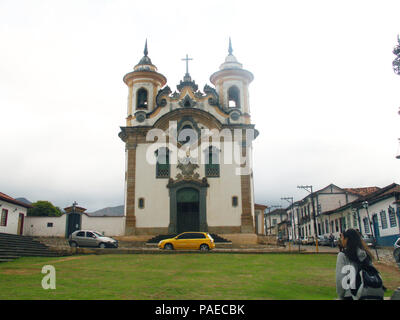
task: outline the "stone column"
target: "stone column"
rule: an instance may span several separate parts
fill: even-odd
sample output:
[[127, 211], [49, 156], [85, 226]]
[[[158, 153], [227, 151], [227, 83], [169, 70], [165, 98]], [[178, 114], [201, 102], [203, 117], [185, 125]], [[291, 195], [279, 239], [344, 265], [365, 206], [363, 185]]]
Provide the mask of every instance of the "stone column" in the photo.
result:
[[128, 157], [127, 162], [127, 170], [126, 203], [125, 205], [126, 209], [126, 216], [125, 235], [131, 235], [135, 234], [136, 223], [135, 210], [135, 191], [136, 169], [136, 149], [137, 145], [133, 143], [126, 143], [127, 157]]
[[[241, 233], [255, 233], [252, 215], [251, 200], [252, 195], [251, 190], [251, 173], [247, 174], [241, 174], [241, 196], [242, 204], [241, 227]], [[246, 143], [244, 140], [242, 143], [242, 156], [245, 157], [247, 152], [250, 152], [250, 148], [246, 148]], [[248, 162], [248, 157], [246, 157], [246, 161], [240, 167], [244, 168]], [[250, 170], [251, 172], [251, 167]]]

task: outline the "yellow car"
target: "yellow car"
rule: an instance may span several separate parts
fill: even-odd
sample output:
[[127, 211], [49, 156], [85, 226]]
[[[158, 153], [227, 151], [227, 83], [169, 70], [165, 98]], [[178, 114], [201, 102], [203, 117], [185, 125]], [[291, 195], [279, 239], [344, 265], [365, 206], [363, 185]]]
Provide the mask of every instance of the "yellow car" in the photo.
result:
[[192, 249], [196, 250], [207, 251], [215, 248], [214, 240], [209, 233], [203, 232], [185, 232], [180, 234], [173, 238], [163, 240], [159, 242], [158, 247], [161, 249], [169, 250], [178, 249], [190, 250]]

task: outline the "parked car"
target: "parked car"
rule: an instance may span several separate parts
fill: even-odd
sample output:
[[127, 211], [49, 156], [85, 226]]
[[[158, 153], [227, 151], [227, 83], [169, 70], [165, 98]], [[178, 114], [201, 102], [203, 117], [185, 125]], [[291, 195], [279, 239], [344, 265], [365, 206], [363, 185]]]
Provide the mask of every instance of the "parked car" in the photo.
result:
[[209, 233], [203, 232], [185, 232], [180, 234], [173, 238], [161, 240], [158, 245], [159, 249], [171, 250], [176, 249], [184, 249], [188, 250], [192, 249], [204, 251], [207, 251], [215, 248], [214, 240]]
[[371, 247], [375, 247], [375, 241], [372, 235], [370, 234], [366, 234], [362, 236], [363, 241], [367, 244], [367, 246]]
[[334, 236], [334, 240], [333, 243], [334, 247], [337, 247], [339, 245], [340, 239], [338, 237]]
[[294, 240], [294, 244], [297, 245], [302, 243], [302, 239], [300, 238], [298, 238]]
[[308, 237], [303, 237], [301, 241], [301, 244], [304, 245], [308, 244]]
[[316, 244], [315, 243], [314, 237], [313, 236], [309, 236], [307, 239], [307, 244], [312, 245]]
[[318, 245], [321, 246], [330, 246], [331, 244], [329, 238], [326, 236], [318, 236]]
[[118, 248], [118, 241], [112, 238], [105, 236], [98, 232], [89, 230], [78, 230], [74, 232], [69, 236], [69, 243], [71, 247], [87, 247], [114, 248]]
[[394, 244], [395, 249], [396, 248], [400, 248], [400, 238], [398, 238]]

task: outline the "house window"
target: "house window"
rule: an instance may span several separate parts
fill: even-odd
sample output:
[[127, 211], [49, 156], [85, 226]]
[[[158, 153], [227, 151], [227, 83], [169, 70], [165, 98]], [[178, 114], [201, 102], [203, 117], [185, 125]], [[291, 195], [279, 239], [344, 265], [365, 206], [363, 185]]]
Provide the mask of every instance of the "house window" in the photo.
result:
[[274, 227], [277, 223], [277, 219], [272, 219], [272, 224]]
[[335, 224], [336, 232], [339, 232], [338, 220], [336, 218], [335, 220]]
[[212, 146], [211, 145], [208, 149], [208, 153], [206, 156], [205, 173], [206, 177], [219, 177], [220, 175], [219, 154], [219, 150], [216, 148]]
[[233, 196], [232, 199], [232, 205], [233, 207], [237, 207], [238, 205], [238, 197], [237, 196]]
[[143, 209], [145, 205], [145, 199], [143, 198], [139, 198], [138, 203], [138, 207], [141, 209]]
[[366, 234], [369, 234], [370, 232], [369, 223], [367, 218], [364, 218], [363, 220], [364, 226], [364, 230]]
[[148, 107], [148, 93], [146, 89], [142, 88], [140, 88], [137, 92], [137, 105], [136, 103], [137, 109], [147, 109]]
[[389, 210], [389, 215], [390, 227], [396, 227], [397, 225], [396, 217], [394, 208], [393, 207], [389, 207], [388, 212]]
[[351, 217], [349, 213], [347, 216], [347, 224], [348, 228], [351, 228]]
[[353, 213], [353, 226], [355, 229], [358, 225], [357, 214], [355, 213]]
[[387, 220], [386, 211], [382, 210], [380, 213], [382, 228], [382, 229], [386, 229], [388, 227]]
[[47, 227], [53, 227], [53, 223], [49, 222], [47, 223]]
[[228, 106], [232, 108], [236, 107], [240, 107], [240, 93], [239, 89], [235, 86], [233, 86], [229, 88], [228, 93]]
[[7, 226], [8, 210], [4, 209], [2, 209], [2, 212], [0, 222], [0, 226], [5, 226], [3, 227]]
[[159, 148], [156, 152], [157, 163], [156, 164], [156, 178], [169, 178], [170, 176], [170, 166], [169, 155], [169, 151], [167, 148], [163, 147]]

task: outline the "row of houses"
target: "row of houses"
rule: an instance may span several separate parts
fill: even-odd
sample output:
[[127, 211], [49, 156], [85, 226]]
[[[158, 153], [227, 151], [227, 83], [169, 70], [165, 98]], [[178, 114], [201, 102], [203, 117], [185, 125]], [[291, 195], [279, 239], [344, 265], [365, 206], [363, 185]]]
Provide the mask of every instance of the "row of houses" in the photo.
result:
[[327, 186], [313, 193], [298, 201], [294, 202], [285, 209], [276, 209], [265, 214], [265, 229], [267, 235], [275, 235], [285, 240], [302, 239], [306, 237], [325, 236], [334, 235], [337, 239], [342, 232], [349, 228], [358, 229], [362, 235], [374, 235], [379, 246], [392, 246], [400, 234], [400, 187], [396, 182], [382, 188], [377, 187], [355, 188], [341, 188], [333, 184]]

